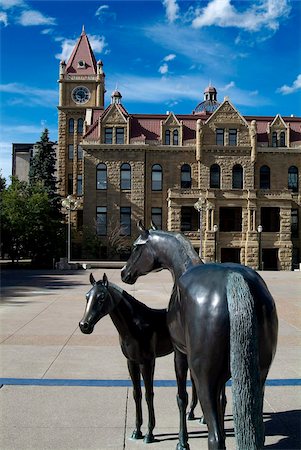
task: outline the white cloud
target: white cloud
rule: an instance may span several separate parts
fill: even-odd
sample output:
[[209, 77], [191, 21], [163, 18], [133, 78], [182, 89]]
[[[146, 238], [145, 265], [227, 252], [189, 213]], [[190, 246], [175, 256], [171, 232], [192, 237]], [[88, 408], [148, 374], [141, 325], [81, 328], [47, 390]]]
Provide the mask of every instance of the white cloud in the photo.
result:
[[167, 55], [167, 56], [163, 58], [163, 61], [168, 62], [173, 60], [177, 57], [176, 56], [175, 54], [171, 54]]
[[[55, 58], [61, 60], [68, 61], [69, 58], [77, 42], [77, 39], [56, 38], [56, 41], [60, 41], [61, 43], [61, 52], [55, 55]], [[107, 46], [107, 44], [104, 36], [90, 35], [88, 35], [89, 41], [92, 48], [95, 53], [102, 53]]]
[[163, 4], [166, 10], [166, 15], [168, 22], [172, 23], [173, 22], [179, 17], [178, 12], [179, 14], [179, 7], [176, 0], [163, 0]]
[[1, 23], [5, 26], [9, 25], [8, 24], [8, 18], [6, 13], [4, 12], [0, 12], [0, 25]]
[[236, 82], [232, 81], [230, 82], [223, 87], [220, 87], [219, 90], [222, 91], [226, 91], [234, 87], [235, 87], [235, 83]]
[[104, 10], [108, 10], [109, 8], [109, 6], [107, 5], [103, 5], [99, 7], [96, 12], [95, 15], [98, 16], [102, 14]]
[[23, 10], [18, 20], [18, 23], [23, 26], [31, 26], [52, 25], [56, 25], [56, 19], [51, 17], [44, 16], [43, 14], [38, 11], [34, 10]]
[[160, 66], [158, 70], [162, 75], [168, 73], [168, 66], [165, 62], [164, 64]]
[[16, 6], [24, 6], [25, 4], [23, 0], [0, 0], [0, 5], [2, 9], [7, 10]]
[[231, 3], [231, 0], [212, 0], [203, 8], [195, 10], [196, 16], [192, 23], [193, 27], [198, 28], [215, 25], [221, 27], [234, 27], [253, 32], [265, 28], [275, 31], [279, 28], [279, 20], [287, 17], [291, 9], [286, 0], [262, 0], [259, 2], [246, 2], [247, 5], [251, 5], [248, 8], [241, 12]]
[[281, 86], [283, 87], [278, 88], [276, 92], [281, 93], [284, 95], [295, 93], [297, 91], [301, 89], [301, 74], [299, 74], [291, 86], [285, 85]]
[[57, 104], [58, 100], [58, 94], [57, 90], [43, 89], [33, 87], [25, 85], [18, 83], [9, 83], [0, 85], [0, 92], [12, 94], [9, 99], [10, 103], [26, 104], [28, 107], [37, 105], [49, 108], [53, 108]]

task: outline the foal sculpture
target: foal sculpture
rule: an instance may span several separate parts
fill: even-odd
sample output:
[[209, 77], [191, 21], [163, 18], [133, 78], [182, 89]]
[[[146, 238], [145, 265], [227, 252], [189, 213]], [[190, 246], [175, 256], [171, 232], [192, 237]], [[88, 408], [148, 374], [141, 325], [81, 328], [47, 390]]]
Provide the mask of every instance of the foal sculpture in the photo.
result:
[[[144, 443], [150, 443], [154, 441], [153, 431], [155, 426], [155, 417], [153, 399], [153, 383], [155, 363], [155, 358], [167, 355], [173, 352], [173, 348], [166, 321], [166, 309], [152, 309], [137, 300], [118, 286], [109, 282], [105, 273], [102, 280], [96, 282], [92, 274], [90, 274], [90, 280], [92, 287], [86, 295], [87, 304], [84, 315], [79, 324], [81, 331], [86, 334], [92, 333], [95, 325], [101, 318], [109, 314], [118, 332], [122, 351], [127, 360], [128, 368], [133, 385], [133, 395], [136, 407], [136, 427], [132, 434], [132, 439], [139, 439], [143, 437], [141, 432], [142, 420], [142, 409], [141, 374], [145, 385], [145, 395], [149, 413], [148, 431], [144, 438]], [[196, 391], [192, 380], [192, 404], [191, 415], [196, 405]]]
[[[140, 235], [134, 243], [131, 256], [122, 270], [122, 280], [130, 284], [134, 284], [139, 276], [164, 268], [169, 269], [173, 275], [184, 265], [186, 270], [178, 277], [174, 277], [178, 294], [172, 296], [168, 307], [167, 320], [173, 344], [179, 355], [185, 355], [188, 361], [208, 428], [208, 449], [213, 450], [225, 449], [224, 416], [225, 403], [223, 392], [226, 381], [232, 376], [233, 406], [233, 415], [237, 450], [260, 450], [264, 444], [264, 434], [262, 413], [264, 384], [276, 350], [278, 325], [275, 303], [262, 278], [254, 270], [238, 264], [194, 264], [187, 240], [178, 234], [170, 232], [147, 230], [140, 223], [139, 228]], [[178, 401], [180, 409], [180, 429], [177, 450], [189, 450], [188, 437], [181, 409], [187, 407], [187, 399], [185, 395], [183, 375], [187, 369], [185, 358], [179, 357], [179, 364], [175, 366], [178, 385]]]

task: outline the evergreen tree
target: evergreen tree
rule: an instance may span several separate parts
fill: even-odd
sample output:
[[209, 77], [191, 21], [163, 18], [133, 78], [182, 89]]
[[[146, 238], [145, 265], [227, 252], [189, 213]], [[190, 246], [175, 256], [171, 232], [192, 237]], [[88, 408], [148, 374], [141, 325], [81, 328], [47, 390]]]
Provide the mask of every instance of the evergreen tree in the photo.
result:
[[56, 185], [55, 170], [56, 156], [53, 143], [49, 141], [49, 133], [46, 128], [42, 133], [39, 141], [35, 144], [34, 149], [35, 151], [30, 164], [29, 179], [30, 185], [34, 185], [41, 182], [49, 194], [51, 198], [56, 197]]

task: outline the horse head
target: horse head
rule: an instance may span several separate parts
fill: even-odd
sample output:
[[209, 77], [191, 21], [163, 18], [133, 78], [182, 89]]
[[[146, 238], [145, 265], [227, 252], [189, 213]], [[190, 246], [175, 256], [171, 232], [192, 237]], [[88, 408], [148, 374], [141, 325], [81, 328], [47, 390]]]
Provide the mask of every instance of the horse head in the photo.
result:
[[86, 300], [87, 302], [85, 312], [83, 317], [79, 324], [80, 329], [83, 333], [88, 334], [92, 333], [95, 325], [100, 319], [109, 313], [114, 308], [112, 297], [109, 291], [109, 283], [106, 274], [103, 275], [103, 279], [96, 282], [94, 278], [92, 272], [90, 275], [90, 283], [92, 284], [92, 288], [88, 292], [86, 295]]
[[121, 271], [121, 277], [123, 281], [129, 284], [134, 284], [141, 275], [145, 275], [150, 272], [161, 268], [157, 263], [157, 259], [154, 251], [152, 245], [155, 236], [154, 231], [153, 224], [152, 227], [152, 233], [143, 226], [141, 219], [137, 225], [139, 231], [139, 235], [135, 242], [133, 243], [132, 252], [127, 262]]

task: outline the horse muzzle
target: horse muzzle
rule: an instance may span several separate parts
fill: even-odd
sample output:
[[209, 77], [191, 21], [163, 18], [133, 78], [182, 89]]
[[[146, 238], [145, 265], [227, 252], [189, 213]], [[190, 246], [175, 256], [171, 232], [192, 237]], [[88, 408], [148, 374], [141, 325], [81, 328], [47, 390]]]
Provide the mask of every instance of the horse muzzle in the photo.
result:
[[82, 333], [87, 334], [91, 334], [93, 332], [94, 326], [89, 323], [90, 322], [85, 321], [81, 321], [80, 323], [79, 321], [79, 326]]
[[122, 281], [128, 284], [134, 284], [137, 278], [138, 277], [133, 277], [132, 273], [124, 266], [121, 270], [121, 277]]

